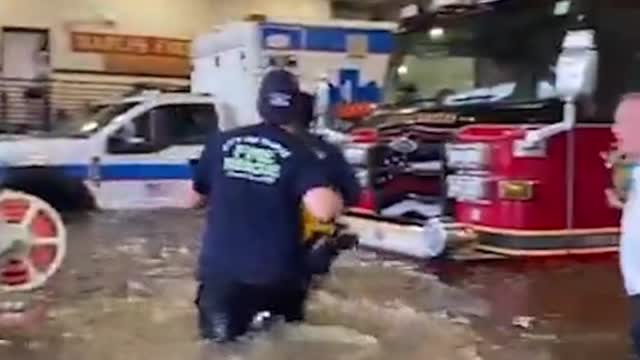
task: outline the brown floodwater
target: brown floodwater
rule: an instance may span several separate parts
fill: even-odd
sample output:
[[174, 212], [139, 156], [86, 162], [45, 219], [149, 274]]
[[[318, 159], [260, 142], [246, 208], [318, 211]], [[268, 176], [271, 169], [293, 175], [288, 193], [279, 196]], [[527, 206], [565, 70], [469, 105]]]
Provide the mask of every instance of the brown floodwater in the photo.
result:
[[[627, 303], [618, 269], [617, 257], [604, 258], [539, 260], [498, 262], [462, 266], [447, 264], [429, 269], [438, 275], [441, 281], [464, 290], [471, 296], [486, 300], [492, 309], [488, 317], [477, 319], [473, 324], [484, 337], [493, 340], [494, 348], [484, 352], [488, 359], [514, 359], [509, 352], [530, 353], [532, 359], [582, 359], [586, 360], [609, 359], [631, 359], [628, 331], [629, 324]], [[529, 328], [513, 327], [513, 321], [519, 317], [529, 317], [533, 319]]]
[[197, 341], [193, 301], [194, 290], [193, 271], [202, 223], [201, 214], [184, 211], [156, 211], [152, 212], [103, 212], [69, 220], [69, 255], [61, 272], [47, 286], [53, 305], [49, 322], [36, 334], [19, 337], [6, 335], [0, 342], [0, 359], [33, 360], [121, 360], [260, 359], [270, 360], [301, 359], [462, 359], [628, 359], [626, 306], [615, 259], [579, 261], [452, 263], [418, 264], [380, 256], [360, 250], [343, 254], [332, 272], [312, 294], [308, 309], [308, 323], [296, 326], [279, 325], [269, 332], [253, 334], [234, 346], [221, 347]]

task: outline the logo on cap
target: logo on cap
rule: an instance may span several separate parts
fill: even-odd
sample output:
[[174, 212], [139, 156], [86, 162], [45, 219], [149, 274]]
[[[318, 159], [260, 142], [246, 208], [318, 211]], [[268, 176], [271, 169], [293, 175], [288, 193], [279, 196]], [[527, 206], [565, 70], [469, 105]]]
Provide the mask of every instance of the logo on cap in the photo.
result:
[[291, 105], [291, 95], [284, 93], [276, 92], [274, 92], [269, 94], [269, 104], [274, 107], [290, 107]]

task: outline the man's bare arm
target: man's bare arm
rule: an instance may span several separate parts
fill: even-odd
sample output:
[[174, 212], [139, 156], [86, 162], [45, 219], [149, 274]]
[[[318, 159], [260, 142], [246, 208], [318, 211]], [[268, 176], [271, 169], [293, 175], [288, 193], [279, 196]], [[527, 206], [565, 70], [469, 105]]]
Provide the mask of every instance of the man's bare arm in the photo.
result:
[[321, 221], [326, 222], [336, 219], [342, 212], [344, 208], [344, 202], [341, 196], [333, 190], [327, 187], [318, 187], [310, 190], [303, 196], [303, 203], [307, 211], [316, 218]]
[[624, 203], [617, 195], [614, 189], [607, 189], [605, 190], [605, 194], [609, 206], [616, 209], [623, 209], [624, 207]]

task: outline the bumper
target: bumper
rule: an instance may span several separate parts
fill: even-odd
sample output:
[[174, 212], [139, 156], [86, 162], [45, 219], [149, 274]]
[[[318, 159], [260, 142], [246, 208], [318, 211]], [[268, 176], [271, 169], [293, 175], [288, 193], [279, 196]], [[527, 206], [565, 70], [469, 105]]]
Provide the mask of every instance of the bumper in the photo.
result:
[[358, 236], [360, 245], [364, 247], [419, 259], [427, 259], [441, 256], [447, 249], [459, 248], [472, 243], [475, 239], [475, 234], [456, 224], [443, 222], [435, 217], [423, 224], [414, 222], [392, 219], [369, 213], [359, 212], [350, 212], [339, 221], [346, 226], [348, 232]]
[[358, 236], [360, 245], [373, 250], [387, 252], [418, 259], [428, 259], [440, 256], [446, 252], [448, 258], [455, 260], [488, 260], [510, 258], [562, 257], [567, 256], [602, 255], [615, 253], [617, 249], [617, 229], [596, 229], [541, 231], [527, 231], [507, 229], [498, 229], [444, 222], [434, 218], [424, 224], [385, 217], [374, 214], [361, 212], [353, 212], [340, 219], [348, 231]]

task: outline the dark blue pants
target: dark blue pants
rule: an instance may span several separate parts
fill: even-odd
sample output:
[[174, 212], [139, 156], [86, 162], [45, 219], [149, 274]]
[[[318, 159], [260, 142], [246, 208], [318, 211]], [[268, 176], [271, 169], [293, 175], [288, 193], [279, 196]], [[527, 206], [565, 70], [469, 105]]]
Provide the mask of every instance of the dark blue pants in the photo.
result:
[[247, 332], [256, 314], [263, 311], [268, 311], [274, 316], [282, 316], [286, 322], [299, 322], [304, 320], [304, 308], [311, 279], [314, 275], [323, 275], [328, 273], [333, 262], [338, 255], [338, 251], [328, 243], [322, 243], [307, 250], [307, 273], [299, 280], [279, 284], [265, 285], [256, 285], [246, 284], [220, 279], [208, 279], [201, 281], [195, 301], [198, 311], [198, 319], [201, 338], [221, 342], [233, 341]]
[[288, 322], [304, 321], [304, 306], [307, 290], [303, 283], [296, 281], [279, 284], [267, 285], [257, 285], [240, 283], [221, 279], [206, 279], [200, 283], [195, 303], [197, 307], [200, 336], [205, 339], [221, 342], [233, 341], [247, 332], [256, 314], [263, 311], [268, 311], [275, 316], [281, 316]]

